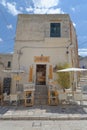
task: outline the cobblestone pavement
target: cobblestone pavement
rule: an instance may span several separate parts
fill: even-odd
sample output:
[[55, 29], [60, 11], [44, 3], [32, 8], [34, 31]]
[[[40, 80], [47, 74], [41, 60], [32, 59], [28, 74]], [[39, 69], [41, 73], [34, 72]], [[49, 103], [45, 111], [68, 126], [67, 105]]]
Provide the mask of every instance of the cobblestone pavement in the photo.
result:
[[0, 130], [87, 130], [87, 121], [85, 120], [72, 120], [68, 121], [70, 120], [64, 120], [66, 121], [62, 120], [60, 121], [56, 120], [52, 121], [51, 119], [51, 121], [47, 120], [46, 121], [38, 120], [29, 121], [31, 120], [24, 121], [26, 120], [19, 121], [7, 120], [1, 120], [0, 123]]
[[0, 106], [0, 119], [11, 119], [18, 120], [16, 119], [25, 120], [67, 120], [71, 119], [72, 120], [79, 119], [77, 120], [82, 119], [87, 119], [87, 106], [86, 104], [80, 105], [75, 104], [73, 105], [66, 105], [50, 106], [35, 106], [31, 107], [17, 106]]

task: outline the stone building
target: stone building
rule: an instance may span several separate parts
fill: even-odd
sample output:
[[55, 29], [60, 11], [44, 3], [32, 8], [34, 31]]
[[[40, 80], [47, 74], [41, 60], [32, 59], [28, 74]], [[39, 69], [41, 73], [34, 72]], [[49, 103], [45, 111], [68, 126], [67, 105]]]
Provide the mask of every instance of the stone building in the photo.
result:
[[87, 56], [85, 57], [79, 57], [79, 66], [82, 68], [86, 68], [87, 70]]
[[[48, 85], [49, 79], [54, 80], [56, 80], [56, 74], [54, 70], [59, 63], [67, 63], [72, 67], [78, 67], [78, 46], [77, 42], [76, 31], [74, 27], [68, 14], [29, 14], [19, 14], [18, 17], [16, 32], [16, 36], [15, 43], [13, 58], [12, 70], [22, 70], [24, 71], [23, 75], [22, 73], [18, 73], [18, 80], [16, 80], [13, 79], [12, 81], [11, 92], [14, 93], [17, 91], [17, 81], [18, 81], [19, 85], [19, 86], [23, 86], [24, 84], [33, 83], [34, 83], [35, 87], [35, 91], [38, 91], [38, 93], [39, 93], [43, 94], [46, 89], [47, 85]], [[44, 92], [43, 90], [44, 87]]]
[[[11, 77], [10, 73], [4, 73], [4, 70], [9, 71], [11, 70], [12, 66], [12, 62], [13, 54], [0, 54], [0, 90], [1, 90], [4, 92], [2, 93], [7, 92], [9, 94], [10, 94], [11, 84]], [[7, 84], [6, 85], [6, 83], [7, 83]]]

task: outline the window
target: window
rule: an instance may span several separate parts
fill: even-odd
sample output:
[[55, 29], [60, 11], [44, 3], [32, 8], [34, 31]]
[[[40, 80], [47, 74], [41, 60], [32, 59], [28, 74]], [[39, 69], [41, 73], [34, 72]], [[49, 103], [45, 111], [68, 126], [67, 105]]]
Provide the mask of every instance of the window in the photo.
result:
[[11, 82], [11, 78], [7, 77], [3, 79], [3, 93], [7, 93], [9, 96], [10, 92]]
[[60, 23], [51, 23], [50, 26], [50, 37], [60, 37], [61, 35], [60, 30], [61, 32], [60, 27]]
[[7, 67], [10, 68], [11, 66], [11, 61], [8, 61]]

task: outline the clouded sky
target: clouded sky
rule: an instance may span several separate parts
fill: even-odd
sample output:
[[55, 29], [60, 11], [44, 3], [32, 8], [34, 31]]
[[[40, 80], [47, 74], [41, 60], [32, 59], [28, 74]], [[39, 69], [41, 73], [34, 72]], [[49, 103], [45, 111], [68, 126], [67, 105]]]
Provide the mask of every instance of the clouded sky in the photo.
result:
[[72, 0], [74, 1], [68, 0], [0, 0], [0, 53], [10, 53], [14, 51], [15, 36], [16, 32], [17, 16], [19, 13], [30, 14], [50, 14], [61, 13], [65, 13], [69, 14], [74, 25], [76, 29], [77, 36], [79, 49], [79, 54], [83, 56], [87, 56], [87, 19], [86, 15], [87, 9], [87, 0]]

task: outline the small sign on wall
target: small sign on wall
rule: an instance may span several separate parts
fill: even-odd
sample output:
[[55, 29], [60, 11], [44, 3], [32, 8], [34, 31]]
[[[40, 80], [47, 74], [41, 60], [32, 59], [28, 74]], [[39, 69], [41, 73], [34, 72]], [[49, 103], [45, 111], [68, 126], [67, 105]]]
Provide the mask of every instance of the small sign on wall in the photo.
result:
[[24, 85], [24, 91], [34, 91], [35, 89], [35, 84], [31, 83], [27, 83], [25, 84]]
[[50, 61], [50, 57], [48, 56], [35, 56], [34, 58], [34, 62], [49, 62]]
[[17, 75], [14, 75], [13, 79], [17, 81], [20, 81], [22, 79], [21, 76]]

